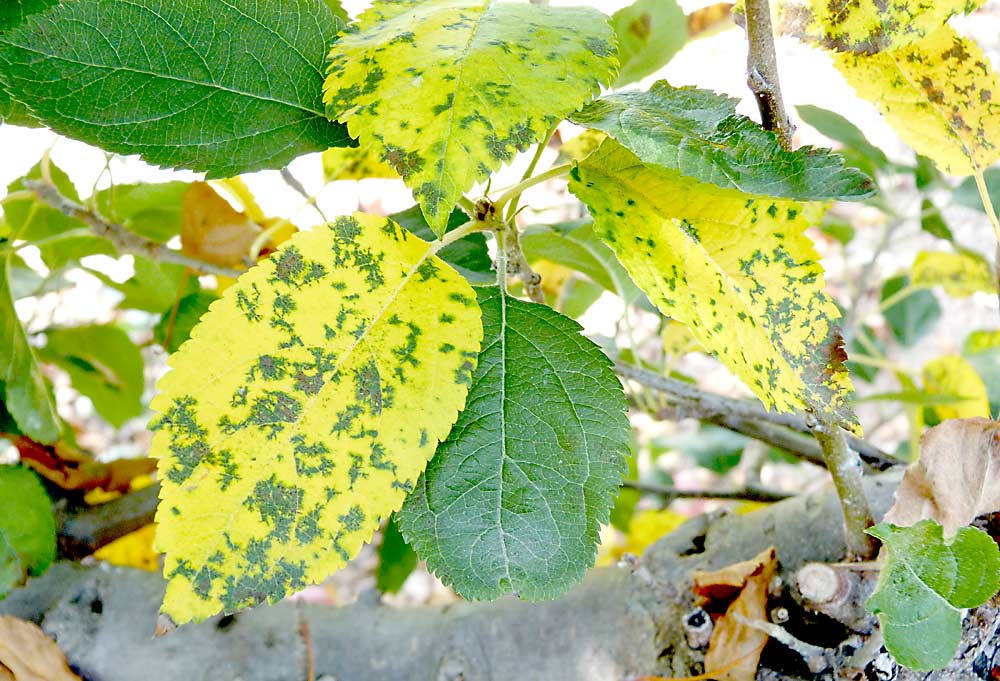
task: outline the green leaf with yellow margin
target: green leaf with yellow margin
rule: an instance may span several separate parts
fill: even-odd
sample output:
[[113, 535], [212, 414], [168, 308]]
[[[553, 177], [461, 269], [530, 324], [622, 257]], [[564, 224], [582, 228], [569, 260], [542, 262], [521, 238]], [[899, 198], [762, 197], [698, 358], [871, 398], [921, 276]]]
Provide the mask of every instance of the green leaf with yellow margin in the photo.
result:
[[393, 166], [413, 192], [435, 234], [442, 235], [447, 219], [461, 194], [542, 137], [549, 128], [598, 92], [601, 83], [609, 84], [617, 68], [613, 32], [604, 14], [589, 8], [552, 7], [487, 0], [381, 0], [361, 15], [331, 48], [329, 74], [323, 89], [328, 115], [348, 124], [351, 135], [360, 138], [361, 146], [378, 145], [381, 159]]
[[919, 40], [938, 29], [953, 15], [970, 13], [985, 0], [853, 0], [849, 2], [832, 2], [828, 0], [780, 0], [773, 9], [776, 15], [775, 28], [780, 33], [789, 34], [840, 52], [871, 54], [903, 47]]
[[960, 298], [970, 296], [977, 292], [996, 293], [997, 284], [987, 260], [977, 253], [965, 251], [956, 253], [926, 251], [918, 253], [911, 268], [910, 274], [913, 284], [923, 286], [942, 286], [948, 295]]
[[343, 566], [373, 534], [382, 519], [398, 508], [464, 406], [482, 335], [479, 309], [471, 286], [434, 253], [436, 249], [385, 218], [358, 214], [291, 237], [275, 254], [246, 273], [215, 302], [185, 344], [168, 360], [172, 370], [159, 381], [151, 454], [158, 458], [161, 488], [156, 549], [166, 554], [164, 573], [169, 580], [162, 610], [178, 624], [277, 600]]
[[949, 404], [938, 404], [933, 407], [938, 416], [942, 420], [955, 418], [990, 417], [990, 406], [986, 387], [984, 382], [970, 363], [959, 355], [944, 355], [928, 362], [923, 369], [923, 375], [926, 392], [932, 395], [946, 395], [955, 397], [960, 400]]
[[871, 55], [838, 54], [833, 62], [860, 96], [874, 102], [900, 137], [919, 153], [931, 158], [943, 171], [956, 175], [969, 175], [983, 170], [1000, 158], [1000, 81], [980, 47], [973, 41], [960, 36], [947, 24], [908, 46]]
[[637, 284], [663, 313], [688, 325], [705, 348], [714, 353], [768, 406], [787, 411], [809, 408], [846, 426], [855, 422], [845, 400], [851, 388], [835, 323], [840, 313], [824, 290], [823, 273], [817, 254], [803, 231], [816, 221], [822, 206], [758, 197], [690, 179], [677, 172], [646, 163], [610, 139], [570, 173], [570, 190], [588, 206], [595, 222], [595, 229], [609, 244]]

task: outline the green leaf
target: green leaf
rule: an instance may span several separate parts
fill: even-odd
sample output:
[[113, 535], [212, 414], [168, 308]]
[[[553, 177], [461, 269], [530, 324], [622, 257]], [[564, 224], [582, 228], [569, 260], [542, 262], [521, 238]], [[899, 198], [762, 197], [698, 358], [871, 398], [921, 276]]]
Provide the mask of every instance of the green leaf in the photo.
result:
[[743, 450], [749, 440], [747, 437], [716, 425], [702, 425], [697, 431], [666, 437], [658, 437], [650, 443], [651, 450], [661, 453], [668, 451], [679, 451], [689, 456], [700, 466], [720, 474], [724, 474], [739, 464]]
[[921, 212], [920, 219], [922, 230], [938, 238], [954, 242], [954, 237], [948, 225], [944, 220], [940, 211], [931, 199], [927, 198], [922, 198], [920, 208]]
[[47, 345], [40, 355], [44, 361], [54, 363], [69, 374], [74, 388], [82, 394], [91, 399], [97, 412], [115, 427], [120, 427], [126, 420], [140, 415], [143, 410], [141, 399], [144, 387], [143, 359], [138, 348], [123, 330], [113, 325], [89, 325], [77, 327], [46, 329]]
[[[17, 239], [33, 242], [86, 227], [81, 221], [68, 216], [44, 203], [36, 197], [32, 197], [7, 201], [3, 204], [4, 217], [12, 239]], [[49, 169], [51, 181], [62, 195], [78, 203], [79, 197], [75, 187], [67, 175], [53, 163], [49, 163]], [[8, 194], [24, 189], [24, 180], [28, 179], [37, 181], [42, 179], [41, 163], [32, 167], [25, 176], [9, 184], [7, 188]]]
[[[982, 212], [986, 212], [974, 178], [966, 177], [955, 190], [953, 196], [955, 203]], [[1000, 215], [1000, 168], [990, 168], [984, 172], [984, 179], [990, 199], [995, 211]]]
[[484, 330], [483, 347], [464, 410], [398, 515], [402, 531], [431, 570], [468, 599], [492, 599], [511, 592], [530, 601], [553, 597], [578, 582], [595, 559], [600, 523], [606, 523], [625, 469], [630, 432], [623, 390], [607, 359], [597, 346], [581, 335], [579, 325], [547, 307], [510, 298], [493, 286], [478, 290]]
[[8, 256], [0, 258], [0, 379], [5, 387], [4, 401], [7, 409], [14, 418], [22, 432], [37, 441], [46, 444], [54, 442], [59, 436], [61, 425], [54, 400], [14, 308], [9, 282], [10, 256], [8, 251]]
[[[438, 256], [450, 264], [473, 284], [493, 282], [496, 278], [492, 268], [493, 264], [488, 249], [485, 235], [480, 232], [474, 232], [450, 244], [438, 252]], [[436, 238], [434, 233], [426, 222], [418, 204], [410, 208], [388, 216], [398, 224], [422, 239], [430, 241]], [[469, 218], [463, 210], [455, 209], [449, 218], [445, 232], [449, 232], [468, 222]]]
[[632, 4], [615, 11], [611, 22], [618, 40], [619, 74], [613, 86], [618, 88], [641, 79], [654, 73], [667, 64], [670, 60], [687, 42], [688, 34], [687, 18], [675, 0], [637, 0]]
[[874, 183], [860, 171], [844, 167], [843, 159], [828, 150], [804, 147], [794, 151], [783, 151], [774, 135], [735, 111], [737, 100], [705, 90], [688, 87], [676, 88], [665, 81], [658, 81], [646, 92], [632, 91], [605, 95], [571, 116], [573, 122], [606, 133], [647, 163], [658, 165], [704, 182], [753, 194], [803, 200], [859, 200], [875, 193]]
[[172, 309], [164, 312], [160, 320], [153, 329], [154, 340], [164, 346], [168, 353], [176, 352], [180, 345], [190, 337], [192, 330], [208, 310], [211, 303], [219, 298], [215, 293], [207, 291], [200, 291], [183, 296], [179, 301], [176, 314], [173, 318], [169, 339], [167, 337], [168, 330], [171, 326]]
[[196, 276], [185, 275], [185, 268], [179, 265], [159, 262], [138, 254], [134, 259], [134, 276], [122, 283], [118, 283], [93, 270], [87, 270], [104, 281], [107, 285], [119, 291], [124, 295], [124, 299], [117, 305], [121, 308], [135, 309], [158, 313], [166, 312], [171, 308], [179, 296], [187, 295], [198, 290], [198, 280]]
[[50, 500], [37, 475], [29, 469], [18, 466], [0, 465], [0, 497], [3, 501], [4, 512], [0, 514], [0, 599], [29, 576], [41, 575], [54, 560], [56, 552], [56, 528]]
[[874, 176], [876, 171], [891, 167], [891, 163], [880, 148], [871, 144], [863, 132], [847, 119], [837, 113], [811, 105], [801, 105], [796, 107], [799, 117], [806, 123], [828, 138], [840, 143], [844, 146], [839, 151], [849, 165], [855, 166], [870, 176]]
[[378, 553], [379, 559], [375, 572], [375, 586], [382, 593], [396, 593], [401, 589], [408, 576], [412, 573], [417, 563], [417, 555], [404, 538], [393, 515], [386, 523], [382, 533], [382, 540]]
[[[0, 4], [0, 33], [8, 31], [21, 23], [27, 16], [44, 10], [53, 5], [57, 4], [58, 0], [7, 0]], [[39, 127], [40, 124], [25, 103], [13, 99], [0, 82], [0, 121], [7, 124], [30, 127]]]
[[996, 293], [997, 285], [990, 264], [982, 255], [971, 251], [964, 251], [957, 253], [924, 251], [917, 254], [910, 271], [913, 284], [919, 286], [942, 286], [948, 295], [961, 298], [970, 296], [977, 292]]
[[413, 192], [435, 234], [442, 235], [450, 213], [463, 193], [543, 136], [547, 130], [598, 92], [600, 85], [611, 81], [617, 64], [612, 30], [603, 14], [590, 8], [552, 7], [481, 0], [379, 0], [331, 47], [329, 73], [324, 89], [328, 115], [348, 124], [350, 132], [365, 146], [375, 145]]
[[748, 385], [766, 406], [788, 411], [810, 408], [846, 424], [855, 422], [845, 401], [850, 389], [836, 330], [838, 310], [824, 290], [823, 273], [814, 248], [803, 232], [820, 217], [818, 205], [760, 198], [694, 180], [675, 171], [646, 163], [609, 139], [570, 173], [570, 190], [588, 205], [597, 231], [612, 248], [627, 270], [662, 313], [688, 325], [699, 342]]
[[962, 609], [978, 607], [995, 595], [1000, 587], [1000, 551], [992, 538], [983, 531], [969, 527], [961, 528], [950, 541], [943, 538], [942, 527], [934, 520], [923, 520], [908, 528], [884, 523], [869, 529], [868, 533], [882, 540], [888, 549], [888, 561], [880, 574], [875, 593], [867, 600], [867, 609], [878, 616], [888, 650], [897, 662], [914, 670], [944, 669], [956, 653], [961, 637]]
[[[867, 325], [862, 325], [857, 329], [856, 336], [850, 343], [848, 356], [852, 357], [856, 355], [868, 355], [885, 356], [885, 345], [878, 337], [873, 328]], [[878, 367], [851, 361], [849, 360], [846, 365], [851, 376], [859, 378], [864, 381], [871, 383], [879, 372]], [[875, 353], [870, 349], [874, 347]]]
[[[931, 331], [941, 316], [941, 308], [932, 292], [925, 290], [916, 290], [885, 309], [882, 313], [895, 339], [904, 346], [912, 346]], [[908, 276], [902, 275], [886, 280], [883, 286], [880, 300], [885, 301], [906, 287], [911, 286]]]
[[94, 197], [98, 211], [111, 222], [116, 223], [145, 238], [160, 243], [165, 243], [181, 233], [181, 210], [183, 195], [191, 185], [185, 182], [173, 181], [162, 183], [117, 184], [96, 193]]
[[846, 246], [854, 237], [856, 232], [854, 226], [848, 221], [826, 216], [823, 222], [820, 226], [820, 230], [825, 234], [838, 241], [842, 246]]
[[[642, 496], [638, 490], [623, 486], [619, 490], [610, 514], [609, 524], [622, 532], [627, 532], [636, 508]], [[637, 481], [639, 477], [637, 454], [639, 448], [634, 429], [630, 433], [629, 450], [626, 457], [627, 469], [625, 480]]]
[[432, 247], [385, 218], [360, 213], [290, 237], [276, 252], [241, 276], [210, 309], [188, 339], [167, 361], [172, 368], [158, 383], [151, 455], [158, 457], [161, 488], [156, 547], [166, 554], [164, 573], [169, 580], [162, 610], [179, 623], [275, 601], [338, 570], [369, 540], [384, 518], [396, 511], [464, 406], [481, 339], [480, 315], [472, 286], [434, 254]]
[[321, 0], [289, 0], [279, 3], [244, 0], [180, 0], [166, 4], [156, 0], [91, 0], [61, 4], [32, 16], [0, 37], [0, 80], [14, 98], [28, 103], [41, 121], [58, 132], [120, 154], [139, 154], [151, 164], [207, 171], [210, 177], [224, 177], [262, 168], [279, 168], [301, 154], [350, 143], [344, 127], [325, 118], [321, 101], [322, 67], [327, 47], [341, 26]]

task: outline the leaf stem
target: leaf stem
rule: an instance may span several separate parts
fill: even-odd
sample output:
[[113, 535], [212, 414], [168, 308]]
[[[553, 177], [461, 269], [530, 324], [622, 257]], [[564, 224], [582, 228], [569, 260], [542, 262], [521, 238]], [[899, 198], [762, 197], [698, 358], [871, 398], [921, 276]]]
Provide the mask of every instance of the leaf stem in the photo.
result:
[[910, 284], [900, 289], [882, 301], [879, 306], [879, 312], [884, 312], [911, 295], [931, 287], [924, 285]]
[[553, 178], [565, 175], [571, 170], [573, 163], [568, 163], [553, 167], [545, 172], [522, 181], [502, 194], [494, 203], [499, 213], [510, 201], [518, 199], [523, 192], [529, 188]]
[[21, 200], [30, 199], [35, 197], [35, 192], [28, 189], [24, 189], [8, 193], [7, 195], [0, 199], [0, 205]]
[[1000, 221], [995, 210], [985, 182], [983, 171], [978, 169], [974, 175], [975, 182], [985, 210], [999, 245], [1000, 245]]
[[[538, 144], [535, 152], [526, 170], [521, 179], [522, 183], [532, 177], [539, 161], [558, 125], [557, 123], [550, 127]], [[506, 222], [511, 223], [517, 212], [517, 208], [520, 198], [520, 193], [511, 200], [511, 202], [505, 217]]]
[[644, 483], [632, 480], [625, 480], [621, 486], [644, 493], [661, 496], [669, 500], [681, 498], [690, 499], [712, 499], [752, 501], [768, 503], [780, 501], [789, 498], [794, 495], [750, 486], [737, 490], [681, 489], [673, 486]]
[[768, 0], [746, 0], [745, 7], [746, 32], [748, 41], [747, 82], [757, 101], [763, 127], [776, 133], [780, 145], [787, 150], [792, 149], [792, 134], [794, 130], [785, 108], [781, 92], [771, 21], [771, 14]]

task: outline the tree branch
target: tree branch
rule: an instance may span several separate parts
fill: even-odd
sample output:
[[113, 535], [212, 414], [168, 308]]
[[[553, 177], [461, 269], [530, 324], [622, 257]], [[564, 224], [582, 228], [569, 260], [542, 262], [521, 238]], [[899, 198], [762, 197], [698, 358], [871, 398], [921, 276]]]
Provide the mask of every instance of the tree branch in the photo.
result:
[[747, 82], [756, 99], [764, 128], [775, 132], [782, 147], [787, 150], [791, 150], [794, 128], [786, 112], [781, 92], [768, 0], [746, 0], [745, 5], [746, 31], [748, 39]]
[[77, 559], [90, 555], [103, 546], [127, 534], [153, 522], [159, 498], [159, 483], [137, 491], [131, 492], [111, 501], [96, 506], [57, 511], [58, 542], [61, 555], [68, 558]]
[[131, 232], [123, 226], [109, 222], [94, 212], [62, 195], [55, 186], [45, 182], [33, 180], [25, 180], [23, 185], [35, 193], [42, 202], [70, 217], [77, 219], [87, 224], [96, 235], [108, 239], [120, 253], [127, 253], [141, 255], [160, 261], [185, 266], [204, 274], [237, 278], [244, 272], [239, 270], [218, 266], [186, 255], [156, 242], [145, 239]]
[[622, 483], [624, 487], [638, 491], [642, 493], [658, 495], [669, 500], [681, 498], [692, 499], [708, 499], [754, 501], [768, 503], [781, 501], [794, 495], [749, 486], [744, 489], [736, 490], [716, 490], [704, 489], [696, 490], [680, 489], [673, 486], [650, 484], [631, 480], [627, 480]]

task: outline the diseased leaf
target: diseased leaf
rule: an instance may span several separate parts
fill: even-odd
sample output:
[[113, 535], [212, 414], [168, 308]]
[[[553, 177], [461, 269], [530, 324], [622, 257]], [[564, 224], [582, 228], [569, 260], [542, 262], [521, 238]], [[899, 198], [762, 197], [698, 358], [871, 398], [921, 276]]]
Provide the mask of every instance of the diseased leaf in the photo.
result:
[[888, 551], [888, 559], [880, 574], [875, 593], [867, 601], [867, 609], [877, 615], [887, 648], [897, 662], [913, 670], [941, 669], [949, 663], [955, 654], [961, 638], [962, 609], [979, 606], [995, 595], [1000, 587], [1000, 551], [990, 535], [976, 528], [963, 527], [949, 540], [942, 539], [942, 526], [932, 520], [923, 520], [910, 527], [899, 527], [890, 523], [880, 523], [867, 532], [883, 541]]
[[11, 255], [9, 250], [5, 256], [0, 256], [0, 382], [4, 387], [4, 404], [23, 433], [40, 442], [51, 443], [58, 438], [61, 426], [54, 399], [37, 362], [34, 351], [29, 344], [24, 329], [17, 316], [10, 290], [9, 274]]
[[449, 216], [461, 194], [542, 137], [549, 128], [598, 92], [601, 83], [609, 84], [617, 66], [613, 35], [605, 16], [590, 8], [552, 7], [481, 0], [405, 0], [394, 2], [379, 0], [332, 46], [324, 99], [330, 116], [348, 124], [350, 132], [364, 146], [377, 145], [381, 159], [393, 167], [412, 190], [435, 234], [442, 235]]
[[922, 519], [932, 519], [941, 524], [946, 535], [950, 536], [979, 516], [1000, 510], [1000, 424], [988, 418], [949, 419], [925, 432], [921, 439], [920, 459], [908, 466], [895, 495], [894, 503], [884, 517], [885, 522], [901, 525], [911, 525]]
[[992, 272], [990, 264], [980, 254], [969, 251], [954, 253], [925, 251], [917, 254], [910, 271], [913, 285], [942, 286], [947, 294], [954, 297], [967, 297], [977, 292], [996, 293], [997, 284]]
[[778, 32], [792, 35], [837, 51], [868, 55], [907, 46], [927, 36], [943, 25], [952, 15], [972, 12], [985, 0], [900, 0], [890, 3], [879, 0], [861, 0], [833, 3], [828, 0], [779, 0], [775, 8], [776, 19], [775, 26]]
[[94, 199], [98, 212], [112, 222], [118, 224], [143, 237], [159, 243], [165, 243], [175, 236], [179, 235], [181, 230], [181, 207], [183, 195], [190, 185], [185, 182], [173, 181], [162, 183], [116, 184], [95, 194]]
[[[941, 316], [942, 311], [933, 293], [926, 290], [916, 290], [883, 310], [882, 313], [895, 339], [905, 346], [912, 346], [931, 331]], [[910, 279], [904, 275], [885, 280], [880, 298], [883, 302], [910, 285]]]
[[950, 404], [940, 404], [933, 407], [940, 420], [974, 417], [990, 415], [990, 407], [986, 388], [982, 379], [965, 359], [958, 355], [943, 355], [928, 362], [923, 369], [923, 377], [926, 390], [932, 395], [946, 395], [956, 397], [960, 400]]
[[216, 301], [184, 345], [167, 360], [172, 368], [159, 382], [151, 454], [159, 459], [161, 490], [156, 548], [166, 554], [167, 590], [162, 610], [178, 623], [277, 600], [306, 585], [320, 581], [352, 557], [386, 517], [400, 506], [465, 402], [481, 338], [481, 321], [472, 288], [424, 243], [385, 218], [358, 214], [291, 237], [276, 253], [247, 272]]
[[154, 340], [162, 345], [170, 353], [176, 352], [180, 345], [189, 338], [192, 330], [209, 308], [210, 304], [219, 297], [213, 293], [206, 291], [199, 291], [182, 297], [178, 303], [176, 315], [170, 310], [163, 313], [162, 317], [153, 330]]
[[13, 681], [80, 681], [79, 677], [72, 672], [63, 653], [55, 642], [37, 624], [9, 615], [0, 615], [0, 676], [10, 670]]
[[323, 152], [322, 157], [323, 179], [327, 183], [339, 180], [359, 180], [369, 178], [398, 179], [399, 175], [393, 168], [379, 158], [374, 146], [362, 147], [351, 147], [332, 148]]
[[413, 571], [417, 563], [417, 555], [404, 538], [394, 517], [390, 517], [382, 532], [382, 541], [378, 551], [379, 561], [375, 571], [375, 586], [382, 593], [396, 593], [401, 589], [407, 578]]
[[267, 167], [279, 168], [303, 153], [351, 143], [343, 126], [325, 118], [321, 100], [322, 66], [326, 50], [341, 25], [321, 0], [290, 0], [280, 3], [248, 1], [182, 0], [165, 4], [157, 0], [94, 0], [59, 4], [42, 13], [32, 15], [15, 28], [0, 35], [0, 82], [15, 99], [30, 103], [32, 113], [56, 131], [120, 154], [139, 154], [152, 164], [208, 171], [210, 177], [223, 177]]
[[658, 81], [646, 92], [630, 91], [605, 95], [571, 116], [572, 122], [605, 132], [645, 162], [673, 170], [701, 181], [754, 194], [802, 200], [858, 200], [874, 194], [875, 187], [870, 179], [856, 169], [844, 167], [843, 159], [828, 150], [804, 147], [794, 151], [782, 150], [775, 135], [734, 110], [738, 100], [709, 91], [688, 87], [675, 88], [665, 81]]
[[398, 514], [401, 530], [431, 570], [468, 599], [492, 599], [511, 592], [529, 601], [555, 597], [580, 580], [596, 556], [600, 523], [606, 523], [624, 473], [630, 433], [623, 390], [607, 359], [597, 346], [580, 334], [580, 325], [547, 307], [504, 296], [496, 286], [479, 289], [479, 303], [483, 314], [484, 342], [466, 406]]
[[0, 497], [3, 501], [3, 511], [0, 515], [0, 599], [28, 577], [42, 574], [56, 557], [56, 528], [50, 500], [38, 477], [30, 470], [20, 466], [0, 465]]
[[675, 0], [635, 0], [632, 4], [615, 11], [611, 21], [618, 41], [619, 75], [613, 86], [618, 88], [641, 79], [654, 73], [667, 64], [670, 60], [688, 41], [688, 24], [686, 16]]
[[784, 411], [812, 408], [846, 424], [855, 422], [845, 401], [851, 388], [835, 323], [840, 313], [823, 289], [823, 272], [811, 243], [803, 234], [818, 206], [756, 197], [687, 178], [676, 171], [642, 163], [635, 155], [610, 140], [570, 173], [570, 188], [590, 209], [597, 231], [611, 247], [636, 282], [664, 314], [689, 325], [696, 338], [749, 386], [765, 405]]
[[945, 172], [956, 175], [969, 175], [986, 168], [1000, 158], [1000, 95], [1000, 82], [981, 49], [974, 41], [961, 37], [949, 25], [944, 25], [920, 40], [907, 46], [869, 56], [849, 54], [836, 55], [834, 63], [860, 96], [874, 102], [896, 132], [919, 153], [928, 156]]
[[92, 401], [97, 412], [115, 427], [120, 427], [126, 420], [140, 415], [144, 409], [141, 400], [144, 386], [143, 359], [139, 350], [124, 331], [114, 325], [88, 325], [75, 327], [49, 329], [45, 330], [47, 342], [41, 356], [44, 361], [54, 363], [69, 374], [74, 388]]

